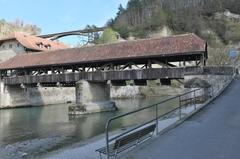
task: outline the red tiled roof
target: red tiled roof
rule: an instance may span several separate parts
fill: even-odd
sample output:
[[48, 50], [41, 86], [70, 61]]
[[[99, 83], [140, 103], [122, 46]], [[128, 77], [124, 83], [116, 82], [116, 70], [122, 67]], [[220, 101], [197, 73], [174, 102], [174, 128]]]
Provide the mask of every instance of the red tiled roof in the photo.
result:
[[[25, 47], [32, 50], [41, 51], [55, 50], [68, 48], [67, 46], [62, 43], [53, 41], [46, 39], [35, 36], [25, 34], [16, 32], [14, 32], [7, 37], [2, 39], [0, 39], [0, 43], [11, 40], [16, 40]], [[50, 49], [48, 48], [49, 46], [50, 48]], [[39, 46], [42, 45], [41, 47]]]
[[135, 59], [151, 57], [175, 56], [178, 55], [189, 55], [202, 53], [206, 53], [206, 44], [204, 40], [193, 34], [183, 34], [185, 35], [180, 35], [162, 38], [160, 39], [148, 39], [116, 43], [103, 45], [98, 45], [89, 47], [77, 48], [72, 48], [60, 50], [50, 51], [45, 53], [25, 54], [18, 55], [14, 57], [7, 61], [0, 64], [0, 69], [7, 69], [31, 67], [50, 66], [59, 65], [91, 63], [96, 62], [101, 62], [114, 61], [128, 59]]

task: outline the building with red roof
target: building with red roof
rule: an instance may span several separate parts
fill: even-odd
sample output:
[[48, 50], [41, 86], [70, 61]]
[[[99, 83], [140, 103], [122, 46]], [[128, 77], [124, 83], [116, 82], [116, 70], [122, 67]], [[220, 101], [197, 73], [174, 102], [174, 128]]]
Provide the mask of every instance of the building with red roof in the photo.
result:
[[0, 39], [0, 62], [4, 61], [18, 54], [30, 53], [34, 53], [42, 51], [47, 52], [47, 51], [64, 49], [68, 48], [67, 46], [62, 43], [46, 39], [31, 35], [24, 34], [24, 33], [15, 32], [2, 39]]

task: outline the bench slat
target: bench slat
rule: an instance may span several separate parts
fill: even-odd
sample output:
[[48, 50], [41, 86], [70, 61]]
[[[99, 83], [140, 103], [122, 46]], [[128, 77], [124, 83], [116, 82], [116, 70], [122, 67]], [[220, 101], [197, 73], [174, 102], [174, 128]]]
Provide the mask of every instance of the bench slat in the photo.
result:
[[[151, 124], [153, 125], [146, 126], [146, 127], [136, 131], [128, 134], [116, 140], [115, 141], [113, 144], [109, 145], [109, 155], [112, 156], [116, 155], [116, 153], [119, 153], [123, 151], [140, 143], [148, 138], [149, 138], [153, 135], [149, 133], [153, 133], [156, 127], [156, 124]], [[106, 155], [107, 152], [106, 147], [102, 147], [102, 148], [95, 150], [98, 152]]]
[[142, 137], [145, 136], [150, 133], [154, 131], [156, 127], [156, 124], [154, 124], [149, 126], [148, 126], [144, 128], [130, 134], [128, 134], [117, 140], [116, 139], [115, 145], [114, 149], [115, 147], [115, 149], [123, 146], [129, 143], [134, 142], [138, 140]]

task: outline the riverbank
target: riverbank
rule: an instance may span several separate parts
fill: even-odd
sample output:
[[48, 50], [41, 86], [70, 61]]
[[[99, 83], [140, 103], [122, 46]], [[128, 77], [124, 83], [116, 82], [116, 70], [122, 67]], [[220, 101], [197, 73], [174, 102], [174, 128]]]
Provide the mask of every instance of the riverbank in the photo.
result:
[[[95, 159], [99, 157], [99, 155], [95, 150], [105, 145], [105, 138], [104, 134], [100, 136], [99, 136], [94, 140], [84, 144], [81, 144], [79, 148], [79, 144], [77, 144], [75, 145], [62, 150], [59, 150], [50, 154], [41, 157], [40, 159], [64, 159], [68, 158], [75, 159]], [[160, 122], [159, 123], [159, 130], [162, 130], [166, 128], [178, 120], [176, 116], [175, 118], [172, 118], [164, 120]], [[113, 133], [116, 134], [124, 132], [120, 130], [116, 132]]]

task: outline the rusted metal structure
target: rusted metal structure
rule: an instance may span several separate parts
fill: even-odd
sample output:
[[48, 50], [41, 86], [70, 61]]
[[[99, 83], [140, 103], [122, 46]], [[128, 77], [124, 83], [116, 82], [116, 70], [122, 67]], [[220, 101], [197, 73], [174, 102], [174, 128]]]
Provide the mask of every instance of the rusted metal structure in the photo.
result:
[[132, 80], [168, 78], [174, 79], [178, 78], [182, 78], [182, 68], [178, 69], [176, 63], [181, 63], [182, 66], [186, 66], [187, 61], [192, 65], [199, 66], [205, 66], [207, 58], [207, 45], [205, 41], [193, 34], [183, 34], [185, 35], [180, 35], [156, 39], [148, 39], [124, 42], [80, 48], [74, 48], [50, 51], [42, 53], [28, 54], [18, 55], [7, 61], [0, 64], [1, 77], [3, 78], [5, 82], [11, 84], [49, 82], [74, 82], [81, 79], [94, 81], [109, 80]]

